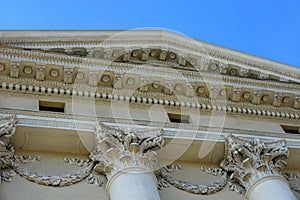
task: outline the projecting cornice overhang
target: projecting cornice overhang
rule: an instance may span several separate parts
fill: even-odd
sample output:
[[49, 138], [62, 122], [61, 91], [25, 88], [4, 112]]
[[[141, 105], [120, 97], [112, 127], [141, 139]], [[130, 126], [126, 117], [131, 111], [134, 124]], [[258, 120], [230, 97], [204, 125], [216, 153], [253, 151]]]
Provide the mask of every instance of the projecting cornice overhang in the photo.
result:
[[297, 68], [242, 53], [213, 45], [186, 37], [175, 33], [159, 30], [132, 30], [128, 31], [0, 31], [0, 46], [18, 47], [28, 50], [33, 50], [79, 56], [84, 57], [97, 58], [115, 61], [149, 63], [149, 61], [157, 59], [161, 65], [165, 60], [168, 65], [173, 64], [174, 67], [182, 67], [188, 69], [194, 69], [198, 71], [217, 71], [222, 74], [265, 80], [299, 83], [300, 73]]

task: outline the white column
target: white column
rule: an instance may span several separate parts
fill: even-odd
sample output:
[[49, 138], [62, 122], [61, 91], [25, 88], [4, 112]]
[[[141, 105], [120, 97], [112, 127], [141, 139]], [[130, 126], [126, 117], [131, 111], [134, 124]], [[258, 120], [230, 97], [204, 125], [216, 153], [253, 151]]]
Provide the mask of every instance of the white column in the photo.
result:
[[156, 184], [156, 178], [152, 172], [145, 172], [136, 168], [132, 168], [125, 172], [120, 172], [116, 174], [111, 178], [107, 184], [106, 189], [109, 193], [111, 200], [160, 200]]
[[249, 188], [246, 194], [246, 199], [249, 200], [265, 200], [269, 199], [274, 200], [297, 200], [294, 195], [290, 189], [290, 188], [287, 181], [282, 177], [278, 176], [270, 176], [272, 177], [267, 177], [260, 180]]

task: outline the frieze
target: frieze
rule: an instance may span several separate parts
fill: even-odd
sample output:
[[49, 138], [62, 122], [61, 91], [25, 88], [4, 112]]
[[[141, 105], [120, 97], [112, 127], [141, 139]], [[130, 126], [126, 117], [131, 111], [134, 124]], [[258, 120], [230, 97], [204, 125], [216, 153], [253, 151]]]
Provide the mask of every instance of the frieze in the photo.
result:
[[[58, 176], [48, 175], [31, 171], [20, 165], [41, 160], [38, 156], [14, 155], [14, 150], [9, 141], [16, 129], [17, 118], [13, 116], [2, 117], [0, 126], [1, 130], [0, 141], [2, 146], [1, 151], [1, 169], [6, 171], [1, 172], [1, 181], [9, 182], [14, 175], [17, 174], [32, 182], [46, 186], [61, 187], [68, 186], [85, 180], [90, 184], [100, 187], [104, 184], [93, 172], [105, 175], [108, 180], [118, 171], [127, 169], [129, 167], [142, 167], [154, 173], [158, 180], [158, 188], [162, 189], [171, 185], [181, 190], [194, 194], [208, 195], [218, 192], [228, 185], [230, 190], [236, 191], [243, 194], [254, 182], [263, 177], [275, 175], [284, 176], [287, 180], [291, 182], [291, 187], [295, 192], [299, 191], [298, 185], [292, 182], [299, 177], [297, 174], [285, 173], [282, 172], [287, 163], [288, 155], [288, 150], [284, 140], [263, 142], [259, 140], [252, 141], [241, 139], [231, 135], [227, 136], [225, 142], [225, 158], [221, 163], [219, 168], [213, 168], [201, 167], [202, 171], [220, 177], [215, 181], [208, 184], [192, 184], [172, 177], [167, 173], [174, 173], [182, 168], [178, 165], [174, 164], [165, 166], [161, 166], [158, 161], [155, 151], [163, 146], [164, 142], [161, 130], [149, 130], [141, 132], [136, 130], [128, 129], [124, 130], [110, 127], [100, 123], [95, 124], [95, 148], [90, 154], [89, 159], [85, 160], [74, 158], [65, 158], [64, 161], [69, 164], [78, 166], [84, 168], [76, 172]], [[253, 170], [257, 171], [253, 175]]]
[[[91, 121], [99, 120], [108, 123], [112, 126], [116, 123], [123, 124], [124, 126], [134, 124], [142, 127], [144, 126], [148, 126], [149, 122], [144, 120], [122, 119], [117, 119], [105, 117], [82, 116], [78, 115], [74, 116], [73, 114], [65, 114], [49, 112], [42, 112], [26, 111], [6, 109], [0, 109], [1, 113], [6, 115], [13, 114], [21, 116], [19, 120], [22, 120], [18, 123], [26, 126], [51, 127], [58, 127], [72, 129], [77, 129], [91, 132], [93, 130]], [[200, 127], [196, 125], [190, 124], [186, 124], [185, 127], [186, 131], [198, 130], [193, 137], [193, 139], [202, 139], [206, 135], [207, 131], [214, 133], [221, 133], [220, 141], [224, 141], [223, 135], [227, 133], [233, 133], [241, 135], [249, 136], [253, 136], [257, 137], [262, 136], [273, 138], [274, 137], [286, 138], [289, 145], [294, 146], [298, 145], [299, 136], [296, 134], [287, 134], [283, 133], [271, 132], [270, 133], [258, 131], [248, 130], [244, 130], [241, 134], [240, 129], [226, 128]], [[164, 127], [165, 131], [165, 136], [171, 137], [175, 137], [176, 133], [167, 129], [182, 127], [180, 124], [168, 123], [152, 122], [153, 127]], [[292, 119], [287, 119], [283, 120], [277, 119], [278, 123], [284, 123], [288, 124], [295, 123]], [[63, 123], [57, 122], [54, 120], [49, 121], [47, 118], [58, 118], [64, 119]], [[75, 128], [73, 119], [76, 119], [76, 126]], [[239, 115], [239, 118], [246, 119], [250, 118], [244, 118]], [[259, 116], [255, 116], [255, 119], [258, 120]], [[274, 121], [274, 118], [270, 118], [270, 120]], [[73, 120], [69, 122], [64, 120]]]

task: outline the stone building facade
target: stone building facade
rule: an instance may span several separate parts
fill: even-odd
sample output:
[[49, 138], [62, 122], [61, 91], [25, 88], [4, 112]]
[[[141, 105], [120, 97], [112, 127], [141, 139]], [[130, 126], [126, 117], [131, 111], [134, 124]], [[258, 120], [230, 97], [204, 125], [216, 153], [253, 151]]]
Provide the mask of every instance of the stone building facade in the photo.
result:
[[0, 167], [1, 171], [0, 200], [39, 199], [76, 199], [147, 200], [170, 199], [174, 200], [219, 199], [276, 199], [300, 199], [298, 181], [300, 150], [300, 69], [209, 44], [173, 33], [159, 30], [137, 30], [133, 31], [0, 31]]

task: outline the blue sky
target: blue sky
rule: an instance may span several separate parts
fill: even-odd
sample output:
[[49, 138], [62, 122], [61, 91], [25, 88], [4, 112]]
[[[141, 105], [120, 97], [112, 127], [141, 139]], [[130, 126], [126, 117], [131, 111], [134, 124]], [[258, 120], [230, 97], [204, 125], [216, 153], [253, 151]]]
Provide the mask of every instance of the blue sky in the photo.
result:
[[150, 27], [154, 28], [167, 29], [175, 31], [196, 39], [243, 52], [300, 67], [300, 0], [288, 0], [284, 1], [274, 0], [254, 0], [250, 1], [236, 0], [209, 0], [205, 1], [199, 0], [172, 1], [154, 0], [150, 1], [124, 0], [108, 0], [104, 1], [98, 0], [83, 0], [79, 1], [75, 0], [53, 0], [49, 1], [39, 0], [0, 0], [1, 18], [0, 29], [4, 30], [9, 29], [65, 29], [69, 30], [80, 29], [137, 29]]

